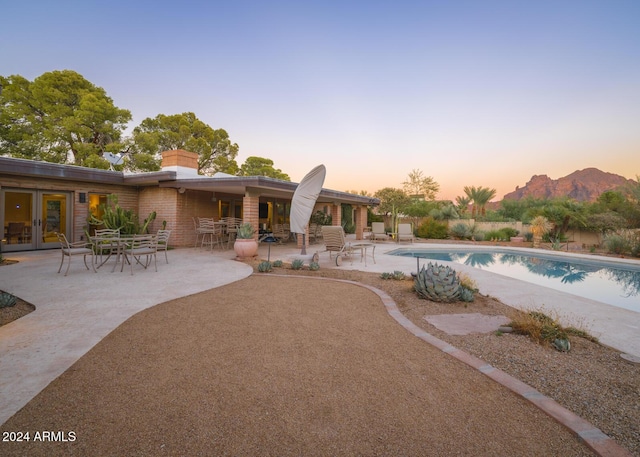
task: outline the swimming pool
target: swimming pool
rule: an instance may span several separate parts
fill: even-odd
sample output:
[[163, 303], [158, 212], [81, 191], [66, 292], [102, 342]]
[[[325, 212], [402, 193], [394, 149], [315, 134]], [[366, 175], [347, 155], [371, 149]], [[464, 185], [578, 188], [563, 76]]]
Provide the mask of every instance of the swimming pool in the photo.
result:
[[392, 250], [389, 254], [394, 255], [423, 258], [435, 261], [448, 261], [462, 264], [558, 290], [634, 311], [640, 313], [640, 262], [637, 266], [610, 262], [603, 260], [575, 258], [511, 250], [500, 250], [500, 248], [472, 250], [467, 249], [453, 250], [422, 248]]

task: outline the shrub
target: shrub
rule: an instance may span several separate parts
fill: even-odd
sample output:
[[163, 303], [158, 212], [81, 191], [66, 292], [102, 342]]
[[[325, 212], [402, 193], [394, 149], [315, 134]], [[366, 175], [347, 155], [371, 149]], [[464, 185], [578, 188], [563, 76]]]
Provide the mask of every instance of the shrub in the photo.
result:
[[447, 239], [448, 235], [448, 224], [434, 220], [433, 218], [429, 217], [420, 225], [416, 231], [416, 235], [421, 238], [436, 239]]
[[273, 267], [282, 267], [283, 265], [283, 261], [281, 260], [275, 260], [272, 264]]
[[461, 222], [457, 223], [450, 228], [450, 234], [452, 238], [457, 239], [470, 239], [473, 234], [471, 228], [466, 224]]
[[499, 232], [503, 233], [505, 239], [508, 240], [512, 237], [514, 237], [518, 235], [519, 234], [518, 230], [515, 229], [511, 227], [504, 227], [499, 230]]
[[491, 230], [484, 233], [485, 240], [494, 241], [506, 241], [506, 238], [504, 238], [504, 234], [498, 230]]
[[570, 346], [569, 335], [579, 336], [594, 342], [598, 342], [597, 338], [590, 335], [585, 331], [574, 327], [563, 328], [556, 319], [540, 311], [519, 312], [518, 315], [509, 325], [515, 333], [526, 335], [535, 341], [541, 344], [548, 344], [560, 351], [570, 351]]
[[303, 260], [299, 259], [294, 259], [291, 264], [291, 268], [294, 270], [301, 270], [304, 264]]
[[267, 261], [263, 261], [259, 263], [258, 267], [258, 271], [261, 272], [268, 272], [272, 271], [272, 266], [271, 262]]
[[484, 241], [485, 239], [485, 232], [479, 231], [478, 231], [474, 233], [473, 238], [476, 241]]
[[610, 253], [621, 255], [631, 252], [631, 245], [626, 237], [620, 234], [611, 234], [606, 237], [604, 241], [604, 245], [606, 250]]
[[318, 262], [311, 262], [309, 265], [309, 270], [314, 271], [316, 271], [320, 269], [320, 266]]

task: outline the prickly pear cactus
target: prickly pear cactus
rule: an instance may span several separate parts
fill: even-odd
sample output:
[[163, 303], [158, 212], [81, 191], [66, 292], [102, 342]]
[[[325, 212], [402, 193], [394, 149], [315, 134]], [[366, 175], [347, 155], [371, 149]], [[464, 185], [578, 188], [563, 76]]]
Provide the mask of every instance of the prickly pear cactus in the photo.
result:
[[414, 289], [420, 297], [434, 301], [443, 302], [451, 302], [459, 300], [461, 291], [461, 287], [455, 271], [447, 266], [435, 264], [435, 265], [430, 262], [419, 271], [414, 281]]

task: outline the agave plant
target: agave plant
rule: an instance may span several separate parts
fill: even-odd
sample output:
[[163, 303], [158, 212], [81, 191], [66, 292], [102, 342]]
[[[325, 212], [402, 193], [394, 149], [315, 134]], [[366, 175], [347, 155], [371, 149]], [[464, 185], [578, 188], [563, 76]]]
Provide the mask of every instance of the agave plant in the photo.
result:
[[263, 261], [259, 263], [258, 267], [257, 267], [259, 272], [268, 272], [272, 271], [272, 263], [268, 261]]
[[5, 292], [1, 292], [0, 295], [0, 308], [15, 306], [17, 298], [13, 295], [9, 293]]
[[303, 260], [299, 259], [294, 259], [291, 264], [291, 268], [294, 270], [300, 270], [303, 266], [304, 263]]
[[253, 227], [250, 223], [247, 222], [240, 225], [237, 230], [237, 234], [236, 235], [237, 239], [252, 239], [256, 230]]
[[458, 278], [455, 271], [447, 266], [435, 264], [430, 262], [425, 266], [423, 266], [416, 276], [414, 283], [414, 288], [416, 292], [420, 297], [434, 301], [441, 302], [451, 302], [459, 300], [462, 289]]
[[318, 262], [311, 262], [309, 265], [309, 270], [314, 271], [316, 271], [320, 269], [320, 266]]

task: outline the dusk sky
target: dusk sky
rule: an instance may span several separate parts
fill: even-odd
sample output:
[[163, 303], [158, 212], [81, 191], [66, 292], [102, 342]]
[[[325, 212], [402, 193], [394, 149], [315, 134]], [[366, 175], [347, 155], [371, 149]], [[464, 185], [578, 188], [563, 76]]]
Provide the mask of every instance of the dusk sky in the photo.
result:
[[431, 1], [189, 1], [27, 1], [0, 1], [0, 76], [19, 75], [31, 80], [48, 71], [71, 69], [105, 90], [117, 106], [133, 113], [129, 131], [147, 117], [191, 112], [213, 128], [224, 128], [239, 147], [238, 164], [250, 156], [268, 157], [295, 182], [321, 162], [327, 169], [325, 188], [374, 192], [383, 187], [400, 187], [413, 168], [421, 170], [440, 184], [439, 199], [455, 199], [466, 184], [496, 188], [498, 200], [539, 173], [555, 179], [587, 166], [633, 178], [640, 174], [640, 0]]

